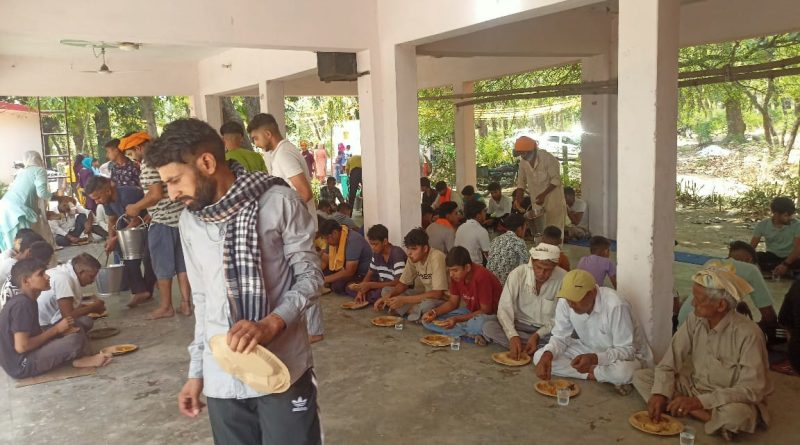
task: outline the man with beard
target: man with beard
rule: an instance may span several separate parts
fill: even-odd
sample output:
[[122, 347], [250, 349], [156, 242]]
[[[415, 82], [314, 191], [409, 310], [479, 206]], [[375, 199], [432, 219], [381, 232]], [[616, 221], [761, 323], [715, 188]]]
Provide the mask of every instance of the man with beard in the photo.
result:
[[[312, 356], [303, 313], [314, 303], [323, 280], [313, 243], [315, 224], [305, 206], [305, 202], [280, 179], [261, 172], [247, 174], [238, 163], [226, 163], [223, 141], [209, 125], [196, 119], [180, 119], [166, 126], [162, 135], [145, 155], [147, 163], [157, 169], [171, 199], [182, 201], [188, 208], [180, 215], [179, 228], [195, 305], [196, 326], [194, 339], [190, 346], [189, 378], [178, 396], [180, 413], [195, 418], [205, 405], [199, 400], [201, 391], [206, 395], [215, 444], [318, 444], [322, 442]], [[233, 351], [251, 353], [259, 345], [266, 345], [288, 368], [292, 384], [285, 392], [267, 394], [256, 390], [220, 368], [213, 358], [208, 344], [210, 337], [227, 334], [227, 344]]]
[[551, 154], [538, 148], [538, 143], [529, 137], [523, 136], [516, 140], [513, 153], [515, 157], [520, 157], [518, 177], [518, 187], [525, 189], [537, 205], [544, 206], [544, 217], [543, 226], [556, 226], [563, 232], [567, 212], [560, 172], [559, 161]]

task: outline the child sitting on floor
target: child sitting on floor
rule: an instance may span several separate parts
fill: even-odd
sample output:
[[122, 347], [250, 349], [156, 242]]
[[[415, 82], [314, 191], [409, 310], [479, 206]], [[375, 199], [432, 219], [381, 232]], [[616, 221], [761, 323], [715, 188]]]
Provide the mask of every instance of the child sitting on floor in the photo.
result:
[[610, 259], [610, 250], [611, 242], [607, 238], [600, 236], [593, 236], [590, 240], [590, 255], [582, 257], [576, 268], [584, 270], [592, 274], [599, 286], [602, 286], [608, 276], [613, 288], [616, 288], [616, 266], [613, 260]]
[[[548, 226], [543, 229], [541, 242], [561, 248], [563, 242], [561, 229], [554, 226]], [[559, 260], [557, 265], [566, 271], [571, 271], [571, 266], [569, 260], [562, 250], [560, 254]]]
[[24, 259], [12, 266], [11, 279], [17, 291], [0, 312], [0, 365], [10, 377], [18, 379], [36, 376], [49, 371], [70, 360], [74, 367], [95, 367], [104, 366], [111, 361], [111, 356], [101, 353], [85, 357], [88, 347], [87, 337], [81, 333], [71, 317], [66, 317], [45, 331], [40, 328], [37, 299], [41, 293], [50, 288], [49, 277], [45, 272], [46, 264], [34, 259]]

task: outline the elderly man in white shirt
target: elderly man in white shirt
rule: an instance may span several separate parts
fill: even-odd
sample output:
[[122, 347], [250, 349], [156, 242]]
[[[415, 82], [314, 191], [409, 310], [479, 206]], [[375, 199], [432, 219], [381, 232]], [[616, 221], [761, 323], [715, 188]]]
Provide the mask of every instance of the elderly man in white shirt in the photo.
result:
[[500, 298], [497, 314], [497, 320], [488, 320], [483, 327], [483, 335], [494, 342], [509, 348], [511, 357], [517, 359], [523, 354], [532, 355], [538, 346], [546, 343], [553, 328], [557, 301], [557, 295], [566, 271], [557, 266], [561, 248], [542, 243], [530, 250], [531, 261], [516, 268], [508, 276]]
[[[632, 389], [633, 372], [643, 367], [652, 367], [653, 361], [650, 349], [631, 312], [630, 305], [612, 289], [598, 286], [591, 273], [581, 270], [572, 270], [565, 275], [561, 286], [555, 318], [555, 323], [549, 343], [535, 354], [533, 359], [538, 377], [544, 380], [549, 380], [554, 375], [613, 383], [621, 394], [627, 395]], [[579, 338], [573, 338], [573, 331]]]

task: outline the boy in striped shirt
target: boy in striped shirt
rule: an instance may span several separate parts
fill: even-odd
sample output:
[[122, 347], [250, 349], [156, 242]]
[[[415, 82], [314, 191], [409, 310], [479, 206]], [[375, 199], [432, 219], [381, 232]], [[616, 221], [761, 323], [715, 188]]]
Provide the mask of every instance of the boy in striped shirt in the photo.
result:
[[367, 232], [367, 239], [372, 249], [373, 253], [368, 272], [363, 281], [353, 286], [357, 302], [366, 301], [373, 303], [381, 297], [383, 289], [391, 291], [398, 282], [404, 270], [407, 257], [403, 249], [390, 243], [388, 239], [388, 229], [380, 223], [371, 227]]

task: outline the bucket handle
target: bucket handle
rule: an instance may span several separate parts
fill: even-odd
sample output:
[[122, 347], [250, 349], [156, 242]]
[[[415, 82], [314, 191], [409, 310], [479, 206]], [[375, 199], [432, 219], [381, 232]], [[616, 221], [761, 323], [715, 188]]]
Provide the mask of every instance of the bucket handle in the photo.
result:
[[[115, 229], [120, 230], [118, 225], [121, 220], [126, 220], [130, 219], [125, 215], [121, 215], [117, 220], [115, 225]], [[142, 227], [146, 227], [146, 223], [142, 217], [137, 215], [138, 216], [135, 217], [140, 219], [142, 223], [140, 226]]]

